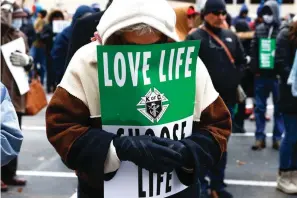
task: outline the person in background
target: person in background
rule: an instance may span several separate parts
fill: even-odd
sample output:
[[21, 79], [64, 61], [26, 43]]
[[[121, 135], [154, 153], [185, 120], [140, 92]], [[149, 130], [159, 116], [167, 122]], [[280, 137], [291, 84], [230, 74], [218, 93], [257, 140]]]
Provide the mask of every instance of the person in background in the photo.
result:
[[95, 12], [91, 7], [85, 5], [81, 5], [83, 6], [78, 7], [73, 17], [73, 19], [71, 25], [65, 28], [62, 32], [58, 34], [54, 42], [53, 47], [51, 51], [52, 63], [53, 69], [55, 73], [56, 83], [59, 84], [64, 74], [64, 67], [66, 59], [69, 42], [70, 38], [72, 34], [74, 25], [78, 19], [81, 19], [90, 15]]
[[46, 20], [47, 12], [46, 10], [40, 10], [37, 15], [37, 19], [36, 19], [34, 24], [34, 28], [37, 33], [40, 33], [45, 25], [46, 24]]
[[[18, 67], [24, 67], [25, 70], [28, 71], [32, 68], [33, 62], [33, 58], [28, 55], [28, 45], [26, 36], [18, 29], [20, 26], [20, 21], [19, 23], [20, 16], [26, 16], [26, 13], [14, 2], [3, 1], [5, 2], [1, 2], [1, 46], [12, 41], [19, 38], [23, 38], [25, 43], [26, 49], [26, 53], [22, 53], [17, 51], [12, 53], [10, 57], [10, 60], [13, 66]], [[19, 124], [21, 129], [22, 117], [25, 112], [26, 94], [22, 95], [20, 93], [17, 85], [8, 67], [2, 54], [1, 55], [1, 81], [6, 87], [11, 98], [12, 103], [16, 111]], [[6, 165], [1, 167], [1, 190], [7, 188], [6, 184], [7, 185], [13, 185], [22, 186], [26, 185], [26, 180], [22, 179], [16, 177], [17, 163], [17, 158], [15, 158]]]
[[[33, 72], [37, 72], [40, 77], [40, 80], [41, 84], [45, 84], [44, 83], [46, 72], [46, 59], [45, 46], [41, 39], [40, 38], [40, 34], [42, 30], [46, 23], [47, 10], [40, 10], [38, 14], [38, 16], [36, 20], [35, 19], [34, 27], [36, 34], [36, 38], [30, 51], [30, 53], [32, 56], [34, 60], [34, 67], [35, 67]], [[32, 72], [30, 75], [30, 77], [34, 76]]]
[[196, 27], [198, 26], [197, 23], [197, 18], [199, 18], [199, 14], [195, 9], [193, 6], [190, 6], [187, 10], [187, 22], [188, 28], [191, 30], [187, 33], [189, 34], [195, 31]]
[[[217, 90], [227, 106], [233, 119], [234, 113], [234, 108], [237, 101], [237, 88], [240, 83], [242, 71], [247, 63], [247, 61], [243, 47], [238, 37], [230, 30], [222, 27], [226, 26], [226, 5], [224, 0], [208, 0], [205, 5], [203, 13], [205, 23], [193, 33], [188, 36], [186, 40], [200, 40], [201, 44], [199, 52], [199, 56], [207, 68], [216, 90]], [[209, 185], [205, 178], [208, 174], [210, 178], [211, 197], [228, 198], [234, 197], [230, 193], [226, 191], [224, 182], [226, 163], [227, 165], [227, 152], [224, 152], [220, 161], [215, 167], [209, 167], [209, 173], [201, 176], [200, 179], [202, 191], [202, 197], [204, 198], [209, 197], [208, 191]], [[233, 61], [227, 54], [222, 45], [210, 35], [213, 34], [219, 38], [224, 44], [231, 54]]]
[[[241, 33], [246, 33], [251, 32], [249, 25], [246, 20], [242, 19], [238, 19], [236, 24], [235, 25], [236, 34], [238, 35], [246, 53], [248, 61], [250, 61], [250, 48], [252, 37], [253, 39], [252, 35], [249, 37], [241, 37], [239, 36], [243, 34]], [[250, 116], [246, 114], [246, 100], [243, 101], [238, 103], [237, 106], [237, 112], [234, 117], [233, 121], [232, 130], [233, 133], [244, 133], [246, 132], [244, 128], [244, 120]], [[250, 69], [246, 69], [243, 74], [242, 80], [241, 81], [241, 85], [243, 89], [247, 96], [248, 97], [253, 97], [254, 89], [254, 85], [253, 80], [254, 82], [254, 76]]]
[[252, 22], [251, 21], [251, 18], [249, 17], [248, 16], [249, 11], [247, 5], [245, 4], [243, 4], [240, 10], [240, 12], [238, 16], [234, 18], [233, 23], [231, 23], [235, 26], [239, 19], [240, 20], [244, 20], [248, 23]]
[[23, 33], [27, 36], [28, 40], [29, 49], [31, 49], [32, 45], [36, 38], [36, 34], [33, 24], [31, 20], [31, 16], [32, 18], [30, 11], [28, 9], [24, 9], [24, 11], [27, 13], [27, 17], [25, 18], [23, 18], [22, 25], [20, 29]]
[[[20, 129], [16, 112], [8, 92], [5, 86], [1, 83], [0, 82], [1, 112], [1, 167], [8, 164], [9, 162], [15, 158], [16, 158], [20, 151], [21, 145], [23, 140], [23, 136]], [[3, 182], [1, 180], [1, 190], [2, 192], [6, 192], [8, 190], [8, 186]]]
[[[91, 38], [95, 35], [93, 34], [97, 31], [96, 28], [102, 17], [105, 11], [95, 13], [82, 19], [76, 20], [78, 21], [74, 24], [73, 31], [70, 41], [69, 43], [67, 56], [64, 68], [65, 72], [72, 57], [78, 49], [87, 44], [91, 41]], [[106, 11], [111, 4], [113, 0], [109, 0], [109, 1], [106, 8]]]
[[176, 25], [175, 27], [178, 35], [180, 39], [181, 40], [183, 41], [192, 29], [196, 27], [195, 23], [196, 19], [198, 16], [198, 14], [192, 6], [189, 7], [182, 7], [176, 8], [174, 9], [176, 16]]
[[284, 115], [284, 121], [285, 127], [284, 138], [281, 144], [279, 155], [279, 170], [277, 180], [277, 188], [286, 193], [291, 194], [297, 193], [297, 125], [297, 97], [293, 97], [292, 92], [291, 85], [288, 85], [288, 78], [292, 68], [293, 64], [297, 64], [297, 17], [294, 22], [283, 27], [277, 37], [277, 43], [276, 52], [275, 63], [278, 73], [280, 76], [280, 92], [279, 109]]
[[268, 0], [264, 5], [262, 12], [264, 23], [257, 26], [254, 37], [251, 43], [251, 68], [255, 76], [255, 112], [254, 110], [256, 121], [255, 144], [251, 147], [253, 151], [254, 150], [260, 150], [266, 147], [266, 139], [265, 130], [266, 120], [265, 116], [268, 96], [272, 92], [273, 97], [274, 111], [274, 125], [273, 132], [272, 145], [273, 149], [278, 150], [280, 146], [281, 137], [284, 130], [283, 116], [279, 110], [278, 104], [279, 94], [279, 81], [277, 77], [277, 73], [274, 65], [269, 65], [269, 68], [261, 68], [260, 59], [260, 41], [263, 39], [275, 39], [279, 31], [280, 24], [279, 9], [277, 2], [273, 0]]
[[46, 62], [47, 86], [46, 84], [47, 93], [53, 93], [56, 87], [55, 76], [55, 72], [52, 63], [51, 51], [53, 46], [54, 40], [57, 34], [53, 32], [53, 22], [56, 20], [64, 20], [64, 16], [62, 11], [58, 10], [53, 10], [48, 16], [48, 23], [45, 25], [40, 33], [40, 39], [44, 45], [45, 47]]
[[258, 8], [257, 9], [257, 18], [253, 21], [249, 23], [250, 29], [253, 31], [255, 31], [257, 26], [261, 24], [262, 22], [263, 24], [263, 19], [262, 14], [263, 4], [260, 4]]

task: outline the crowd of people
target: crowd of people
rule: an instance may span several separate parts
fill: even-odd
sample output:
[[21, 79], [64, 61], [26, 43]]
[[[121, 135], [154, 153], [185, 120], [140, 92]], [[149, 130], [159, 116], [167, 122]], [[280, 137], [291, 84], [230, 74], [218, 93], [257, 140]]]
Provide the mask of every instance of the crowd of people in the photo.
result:
[[[266, 140], [265, 127], [270, 118], [267, 114], [267, 101], [271, 94], [274, 108], [272, 138], [272, 148], [279, 151], [279, 170], [277, 174], [277, 188], [287, 194], [297, 194], [297, 15], [291, 14], [284, 18], [280, 16], [280, 6], [276, 0], [269, 0], [259, 6], [256, 19], [250, 18], [247, 6], [243, 5], [238, 15], [233, 17], [228, 12], [224, 0], [207, 0], [202, 10], [198, 13], [193, 6], [172, 9], [165, 0], [135, 0], [136, 3], [121, 3], [121, 1], [109, 1], [105, 11], [101, 11], [96, 4], [91, 6], [83, 5], [78, 7], [72, 18], [71, 24], [59, 33], [53, 31], [53, 21], [66, 19], [65, 13], [60, 10], [47, 11], [37, 4], [32, 12], [9, 1], [1, 1], [1, 45], [22, 37], [26, 41], [27, 53], [17, 52], [13, 53], [10, 58], [13, 65], [17, 67], [24, 67], [31, 79], [38, 77], [48, 93], [54, 93], [46, 112], [47, 136], [67, 167], [75, 171], [79, 180], [78, 193], [79, 198], [103, 196], [103, 181], [112, 179], [117, 172], [122, 161], [131, 161], [139, 167], [155, 173], [176, 171], [182, 185], [188, 186], [184, 190], [176, 193], [171, 197], [229, 198], [234, 197], [227, 190], [224, 182], [228, 151], [227, 146], [230, 133], [246, 133], [244, 123], [247, 118], [255, 121], [255, 142], [250, 148], [257, 153], [266, 148]], [[144, 135], [136, 136], [119, 136], [110, 131], [102, 130], [98, 82], [98, 73], [94, 66], [97, 45], [122, 45], [162, 44], [200, 39], [197, 79], [203, 79], [196, 83], [196, 97], [200, 97], [203, 108], [195, 105], [195, 114], [199, 114], [200, 118], [193, 121], [193, 134], [181, 140], [173, 140]], [[25, 95], [21, 95], [4, 59], [1, 58], [1, 93], [5, 93], [1, 100], [1, 117], [11, 107], [2, 108], [4, 101], [10, 99], [6, 97], [7, 89], [17, 116], [20, 129], [23, 114], [25, 116]], [[17, 161], [16, 155], [20, 147], [10, 147], [11, 155], [1, 161], [1, 191], [7, 191], [7, 185], [25, 185], [26, 181], [16, 177]], [[7, 128], [7, 132], [12, 131], [15, 140], [20, 145], [22, 137], [17, 128]], [[177, 162], [172, 158], [170, 163], [164, 161], [173, 153], [181, 155]], [[246, 109], [247, 98], [253, 98], [253, 109]], [[160, 8], [149, 10], [155, 3]], [[1, 126], [5, 127], [5, 119], [1, 119]], [[10, 143], [2, 144], [2, 131], [1, 133], [1, 147]]]

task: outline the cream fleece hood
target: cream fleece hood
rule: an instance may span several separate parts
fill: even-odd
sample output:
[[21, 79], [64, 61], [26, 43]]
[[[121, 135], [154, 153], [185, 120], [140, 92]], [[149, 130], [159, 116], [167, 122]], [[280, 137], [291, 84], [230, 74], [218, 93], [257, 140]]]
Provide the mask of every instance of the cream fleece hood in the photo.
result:
[[144, 23], [158, 30], [169, 37], [175, 41], [179, 41], [179, 38], [175, 30], [176, 18], [175, 13], [173, 9], [166, 0], [114, 0], [110, 7], [106, 10], [99, 23], [97, 27], [98, 32], [102, 39], [102, 44], [104, 45], [109, 37], [119, 30], [129, 26], [141, 23]]

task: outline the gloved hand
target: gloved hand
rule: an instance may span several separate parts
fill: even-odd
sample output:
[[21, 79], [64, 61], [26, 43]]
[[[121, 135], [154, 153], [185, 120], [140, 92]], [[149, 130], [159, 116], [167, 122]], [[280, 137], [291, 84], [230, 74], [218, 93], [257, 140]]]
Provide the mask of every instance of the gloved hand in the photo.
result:
[[147, 170], [155, 173], [159, 173], [170, 172], [177, 168], [182, 166], [182, 158], [181, 154], [168, 147], [163, 145], [173, 145], [173, 140], [168, 139], [165, 144], [163, 138], [159, 138], [152, 136], [132, 136], [134, 137], [127, 136], [122, 137], [116, 137], [113, 141], [118, 156], [121, 161], [130, 161], [134, 163], [138, 166]]
[[30, 64], [31, 61], [32, 63], [32, 57], [31, 57], [24, 53], [18, 51], [11, 53], [10, 59], [11, 63], [15, 66], [22, 67], [24, 67]]
[[190, 150], [186, 147], [182, 141], [175, 141], [168, 139], [163, 138], [161, 139], [157, 139], [156, 142], [157, 143], [161, 145], [165, 146], [179, 153], [182, 157], [182, 168], [187, 169], [192, 169], [193, 164], [193, 160], [191, 156]]

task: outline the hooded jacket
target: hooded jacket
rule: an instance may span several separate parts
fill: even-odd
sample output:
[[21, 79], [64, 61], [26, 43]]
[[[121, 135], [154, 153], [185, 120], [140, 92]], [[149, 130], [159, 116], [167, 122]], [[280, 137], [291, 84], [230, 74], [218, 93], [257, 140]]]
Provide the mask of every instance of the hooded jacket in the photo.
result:
[[251, 21], [251, 18], [247, 16], [245, 18], [241, 15], [245, 12], [248, 12], [249, 11], [247, 5], [245, 4], [243, 4], [240, 10], [239, 14], [233, 21], [233, 25], [236, 25], [239, 19], [240, 20], [244, 20], [248, 23], [252, 22]]
[[63, 76], [64, 72], [64, 67], [66, 59], [69, 42], [70, 38], [72, 34], [74, 25], [78, 19], [88, 13], [94, 13], [94, 11], [91, 7], [83, 5], [79, 7], [78, 7], [73, 17], [71, 25], [65, 28], [61, 33], [56, 36], [51, 53], [52, 58], [53, 62], [53, 66], [55, 73], [56, 81], [58, 84], [61, 80]]
[[267, 38], [276, 39], [277, 36], [279, 32], [280, 23], [279, 8], [277, 2], [273, 0], [268, 0], [264, 5], [262, 11], [266, 7], [267, 7], [272, 11], [273, 15], [273, 22], [270, 24], [266, 24], [265, 22], [257, 26], [256, 29], [254, 37], [251, 43], [251, 58], [252, 58], [251, 62], [251, 66], [254, 73], [263, 77], [275, 78], [276, 76], [276, 69], [268, 70], [264, 70], [259, 68], [259, 40], [262, 38]]
[[[101, 113], [98, 81], [97, 58], [96, 46], [99, 42], [91, 42], [77, 51], [70, 62], [66, 72], [51, 101], [46, 113], [47, 131], [48, 139], [60, 155], [67, 166], [75, 171], [86, 187], [80, 186], [89, 197], [103, 198], [103, 180], [109, 180], [104, 184], [105, 197], [129, 197], [130, 192], [138, 192], [138, 185], [133, 185], [128, 188], [125, 184], [117, 182], [124, 179], [130, 180], [129, 175], [137, 174], [137, 167], [126, 177], [120, 176], [125, 172], [118, 170], [122, 164], [119, 160], [112, 142], [115, 135], [112, 131], [107, 132], [102, 130]], [[196, 174], [219, 161], [220, 156], [226, 149], [227, 139], [230, 133], [231, 127], [230, 115], [225, 105], [214, 88], [209, 75], [202, 61], [198, 57], [198, 63], [196, 81], [196, 99], [193, 111], [194, 121], [193, 134], [184, 139], [194, 157], [195, 173], [180, 172], [178, 178], [176, 174], [172, 175], [172, 182], [175, 186], [162, 196], [175, 198], [186, 197], [198, 197], [200, 191]], [[165, 0], [139, 0], [127, 1], [115, 0], [104, 14], [97, 28], [104, 46], [115, 42], [115, 33], [123, 28], [140, 23], [145, 23], [160, 31], [176, 42], [180, 41], [175, 30], [175, 14], [173, 10]], [[109, 177], [116, 172], [116, 177]], [[147, 191], [145, 198], [149, 196], [149, 192]], [[150, 197], [161, 197], [156, 195]], [[134, 182], [136, 178], [132, 178]]]

